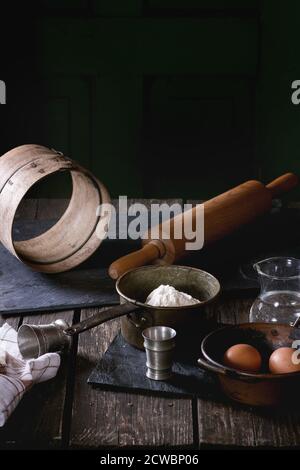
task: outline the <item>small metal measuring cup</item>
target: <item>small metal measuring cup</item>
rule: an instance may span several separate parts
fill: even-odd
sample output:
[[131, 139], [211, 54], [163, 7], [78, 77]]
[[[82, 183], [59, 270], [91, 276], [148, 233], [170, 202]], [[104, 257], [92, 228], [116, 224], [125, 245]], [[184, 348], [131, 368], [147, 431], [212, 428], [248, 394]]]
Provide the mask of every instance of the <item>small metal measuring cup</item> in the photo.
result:
[[59, 319], [47, 325], [29, 325], [27, 324], [21, 325], [18, 331], [18, 343], [19, 349], [24, 359], [36, 358], [48, 352], [53, 352], [62, 350], [68, 347], [71, 341], [71, 337], [66, 335], [64, 332], [69, 326], [67, 322], [61, 319]]
[[150, 327], [144, 330], [142, 334], [144, 339], [144, 349], [145, 347], [147, 361], [146, 362], [147, 369], [146, 374], [147, 377], [154, 380], [167, 380], [173, 375], [172, 370], [173, 359], [175, 344], [176, 331], [170, 327], [162, 326], [153, 326], [155, 327]]
[[135, 311], [140, 310], [140, 307], [129, 303], [125, 303], [103, 311], [98, 312], [94, 315], [70, 327], [66, 321], [59, 319], [47, 325], [29, 325], [25, 324], [20, 326], [17, 338], [19, 349], [24, 359], [36, 358], [48, 352], [56, 352], [64, 350], [70, 345], [72, 337], [78, 334], [88, 330], [107, 321]]

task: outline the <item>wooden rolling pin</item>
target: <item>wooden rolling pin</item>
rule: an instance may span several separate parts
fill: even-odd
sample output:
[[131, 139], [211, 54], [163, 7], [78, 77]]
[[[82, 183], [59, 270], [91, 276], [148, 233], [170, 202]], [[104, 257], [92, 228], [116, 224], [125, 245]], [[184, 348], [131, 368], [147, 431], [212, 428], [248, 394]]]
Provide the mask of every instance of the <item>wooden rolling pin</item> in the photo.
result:
[[[299, 179], [294, 173], [287, 173], [274, 180], [266, 186], [260, 182], [255, 180], [248, 181], [204, 203], [204, 246], [224, 237], [242, 226], [251, 222], [259, 216], [270, 210], [273, 198], [297, 186]], [[180, 214], [172, 219], [164, 222], [157, 227], [157, 234], [154, 239], [148, 236], [143, 239], [143, 247], [139, 250], [129, 254], [113, 262], [109, 268], [109, 274], [111, 278], [116, 279], [125, 272], [131, 269], [151, 263], [166, 264], [171, 264], [185, 254], [186, 242], [191, 242], [186, 236], [176, 240], [171, 234], [177, 233], [175, 228], [183, 224], [183, 218]], [[194, 232], [195, 224], [197, 218], [197, 212], [203, 210], [199, 204], [185, 213], [185, 224], [188, 219]], [[164, 231], [169, 228], [170, 239], [164, 239]]]

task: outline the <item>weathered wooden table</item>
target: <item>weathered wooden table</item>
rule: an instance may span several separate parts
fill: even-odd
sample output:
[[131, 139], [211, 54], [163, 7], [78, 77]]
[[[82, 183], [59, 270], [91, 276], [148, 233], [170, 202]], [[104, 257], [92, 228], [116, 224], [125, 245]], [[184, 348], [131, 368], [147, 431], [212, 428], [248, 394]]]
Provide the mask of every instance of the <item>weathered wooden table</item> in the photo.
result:
[[[24, 398], [5, 426], [0, 429], [0, 448], [98, 448], [130, 446], [195, 448], [214, 447], [296, 447], [300, 445], [300, 414], [298, 409], [288, 412], [280, 410], [253, 409], [240, 406], [226, 401], [218, 402], [193, 398], [172, 398], [106, 391], [92, 388], [87, 382], [89, 374], [118, 331], [120, 321], [111, 321], [79, 336], [78, 341], [74, 342], [70, 353], [64, 360], [57, 377], [49, 382], [35, 386]], [[16, 328], [25, 322], [38, 324], [47, 323], [58, 317], [74, 322], [92, 315], [96, 309], [68, 310], [60, 313], [44, 313], [21, 317], [1, 318], [0, 324], [7, 321]], [[253, 299], [223, 300], [211, 306], [220, 321], [227, 323], [247, 321], [249, 308]], [[46, 215], [40, 208], [33, 213], [37, 217]]]

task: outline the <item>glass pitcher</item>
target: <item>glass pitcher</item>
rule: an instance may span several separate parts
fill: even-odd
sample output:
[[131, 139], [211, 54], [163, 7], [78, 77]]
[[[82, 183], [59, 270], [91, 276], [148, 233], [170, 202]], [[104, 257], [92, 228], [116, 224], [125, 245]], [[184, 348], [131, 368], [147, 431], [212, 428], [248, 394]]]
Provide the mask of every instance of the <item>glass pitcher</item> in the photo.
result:
[[259, 295], [251, 307], [249, 319], [250, 322], [268, 322], [293, 324], [300, 314], [300, 260], [290, 257], [273, 257], [258, 262], [254, 264], [254, 268], [257, 272], [260, 283], [261, 290]]

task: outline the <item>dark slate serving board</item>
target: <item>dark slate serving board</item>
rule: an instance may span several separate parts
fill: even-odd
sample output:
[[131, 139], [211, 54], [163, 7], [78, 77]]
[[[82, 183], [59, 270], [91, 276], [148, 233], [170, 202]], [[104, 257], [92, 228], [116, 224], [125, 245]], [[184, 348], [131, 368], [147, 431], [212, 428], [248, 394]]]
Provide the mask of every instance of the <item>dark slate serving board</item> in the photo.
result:
[[[4, 247], [0, 244], [0, 314], [13, 314], [49, 310], [57, 310], [118, 304], [119, 299], [114, 287], [114, 283], [107, 274], [106, 264], [102, 264], [99, 258], [100, 248], [93, 258], [82, 265], [77, 269], [64, 273], [49, 275], [33, 271], [10, 254]], [[23, 237], [27, 238], [46, 230], [54, 221], [17, 222], [14, 230], [15, 238], [19, 239]], [[124, 252], [122, 248], [118, 253], [118, 243], [116, 243], [115, 250], [117, 256]], [[106, 250], [104, 246], [102, 258], [104, 259]]]
[[[115, 259], [139, 248], [140, 244], [138, 240], [128, 240], [120, 239], [114, 240], [106, 239], [94, 255], [79, 267], [69, 272], [52, 275], [38, 273], [33, 271], [15, 258], [0, 244], [0, 314], [16, 314], [47, 310], [55, 310], [112, 305], [118, 303], [118, 297], [114, 287], [114, 282], [107, 276], [107, 267]], [[254, 261], [275, 255], [288, 255], [300, 258], [300, 211], [296, 209], [283, 210], [275, 209], [270, 214], [263, 217], [254, 224], [241, 230], [233, 235], [198, 252], [190, 252], [189, 256], [181, 260], [181, 264], [193, 266], [209, 271], [220, 280], [223, 292], [229, 295], [256, 295], [258, 291], [258, 283], [252, 265]], [[14, 227], [14, 236], [16, 240], [30, 238], [42, 232], [54, 224], [55, 220], [17, 221]]]
[[197, 356], [191, 354], [188, 359], [176, 357], [173, 366], [173, 377], [167, 381], [156, 381], [148, 379], [145, 375], [146, 369], [146, 353], [133, 347], [126, 343], [121, 334], [118, 334], [111, 344], [101, 360], [88, 378], [88, 383], [92, 385], [110, 389], [119, 389], [125, 391], [138, 391], [164, 393], [171, 395], [196, 395], [205, 398], [217, 397], [219, 391], [218, 387], [213, 377], [202, 370], [197, 365]]
[[5, 263], [5, 271], [0, 270], [0, 314], [18, 314], [28, 312], [71, 309], [78, 308], [111, 305], [119, 303], [119, 299], [114, 289], [113, 283], [107, 274], [107, 269], [97, 269], [74, 271], [53, 276], [49, 276], [33, 272], [13, 258], [9, 256], [2, 256], [2, 252], [0, 256], [2, 268], [3, 259]]

